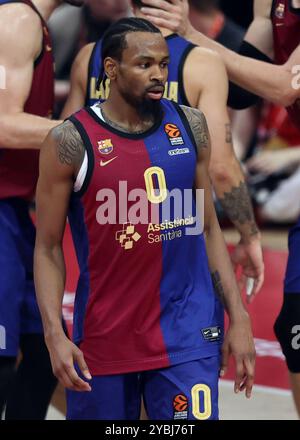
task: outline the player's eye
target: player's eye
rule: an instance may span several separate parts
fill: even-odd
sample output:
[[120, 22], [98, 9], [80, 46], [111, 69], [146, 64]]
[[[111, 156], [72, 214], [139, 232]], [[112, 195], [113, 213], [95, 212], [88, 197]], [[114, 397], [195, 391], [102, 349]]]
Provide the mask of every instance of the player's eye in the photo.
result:
[[142, 69], [146, 69], [150, 67], [150, 63], [148, 62], [144, 62], [146, 63], [141, 63], [140, 66]]
[[165, 69], [168, 65], [168, 62], [163, 62], [160, 64], [161, 68]]

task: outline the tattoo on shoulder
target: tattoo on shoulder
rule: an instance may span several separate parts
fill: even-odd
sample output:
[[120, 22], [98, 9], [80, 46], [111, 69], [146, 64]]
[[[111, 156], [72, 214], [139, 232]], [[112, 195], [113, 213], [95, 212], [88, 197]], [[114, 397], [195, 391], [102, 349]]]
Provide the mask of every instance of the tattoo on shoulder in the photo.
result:
[[59, 159], [62, 164], [69, 165], [80, 165], [83, 159], [85, 150], [82, 139], [79, 133], [74, 125], [71, 121], [65, 121], [65, 122], [53, 129], [52, 133], [57, 143], [57, 154]]
[[198, 147], [200, 148], [209, 146], [209, 133], [207, 124], [206, 119], [204, 115], [200, 110], [181, 105], [180, 106], [184, 113], [192, 130], [194, 137]]

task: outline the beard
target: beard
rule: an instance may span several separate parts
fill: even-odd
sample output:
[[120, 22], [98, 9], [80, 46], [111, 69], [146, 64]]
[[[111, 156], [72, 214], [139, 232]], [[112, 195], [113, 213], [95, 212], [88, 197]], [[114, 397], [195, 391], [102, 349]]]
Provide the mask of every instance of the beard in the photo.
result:
[[132, 95], [126, 91], [119, 91], [124, 100], [136, 109], [141, 118], [146, 120], [152, 118], [155, 122], [161, 117], [162, 111], [160, 100], [151, 99], [146, 96], [146, 92], [142, 97], [137, 98]]

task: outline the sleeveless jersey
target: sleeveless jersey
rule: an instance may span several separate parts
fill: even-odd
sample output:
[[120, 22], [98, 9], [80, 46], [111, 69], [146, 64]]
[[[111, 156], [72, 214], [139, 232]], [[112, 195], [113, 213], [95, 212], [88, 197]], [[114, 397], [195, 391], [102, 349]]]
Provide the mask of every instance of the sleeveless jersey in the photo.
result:
[[[12, 149], [0, 149], [0, 199], [11, 197], [19, 197], [30, 201], [34, 196], [38, 175], [38, 171], [39, 151], [30, 149], [30, 144], [27, 149], [22, 150]], [[39, 15], [43, 29], [43, 47], [40, 55], [35, 62], [31, 88], [29, 96], [23, 110], [28, 113], [43, 117], [51, 117], [54, 103], [54, 74], [52, 48], [47, 26], [45, 22], [33, 4], [30, 0], [23, 0], [18, 2], [17, 0], [0, 0], [0, 10], [2, 5], [10, 3], [23, 3], [29, 5]]]
[[[176, 34], [171, 35], [166, 37], [166, 41], [168, 45], [170, 55], [170, 59], [168, 79], [165, 88], [164, 98], [177, 102], [178, 104], [189, 105], [184, 89], [183, 82], [183, 69], [186, 58], [192, 49], [196, 46]], [[102, 83], [99, 88], [101, 90], [97, 90], [97, 85], [100, 74], [102, 70], [101, 53], [102, 42], [100, 39], [95, 45], [89, 62], [88, 79], [86, 101], [86, 105], [90, 106], [101, 99], [107, 99], [109, 92], [109, 81], [107, 80]]]
[[[203, 235], [201, 228], [195, 229], [196, 211], [194, 185], [196, 162], [196, 149], [193, 136], [185, 116], [179, 106], [163, 98], [161, 104], [162, 114], [160, 120], [149, 130], [141, 134], [127, 134], [112, 128], [98, 117], [91, 108], [86, 108], [69, 117], [82, 137], [88, 156], [88, 171], [80, 193], [73, 193], [70, 204], [69, 219], [80, 269], [80, 275], [75, 298], [73, 339], [82, 349], [92, 375], [102, 375], [134, 372], [160, 368], [218, 354], [222, 337], [219, 319], [222, 308], [213, 290]], [[182, 196], [175, 208], [171, 198], [177, 190]], [[111, 220], [106, 224], [102, 216]], [[179, 205], [185, 208], [178, 212]], [[134, 214], [138, 216], [138, 220], [134, 220]], [[139, 220], [143, 215], [146, 221]]]
[[[276, 64], [284, 64], [300, 43], [300, 11], [293, 8], [291, 4], [291, 0], [273, 0], [271, 14], [271, 18], [273, 27], [274, 49], [274, 60]], [[287, 108], [289, 115], [296, 126], [300, 129], [300, 100], [297, 100], [293, 105]]]

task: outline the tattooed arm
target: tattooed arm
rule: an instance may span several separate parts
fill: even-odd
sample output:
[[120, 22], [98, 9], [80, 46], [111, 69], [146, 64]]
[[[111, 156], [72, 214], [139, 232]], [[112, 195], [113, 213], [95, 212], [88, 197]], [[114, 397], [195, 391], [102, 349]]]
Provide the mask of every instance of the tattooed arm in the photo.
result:
[[65, 227], [70, 196], [73, 188], [74, 180], [84, 157], [84, 147], [80, 136], [73, 124], [67, 121], [50, 132], [42, 146], [40, 156], [40, 173], [38, 182], [36, 199], [37, 207], [37, 231], [34, 262], [34, 270], [37, 298], [43, 322], [45, 339], [50, 355], [53, 371], [65, 387], [79, 391], [90, 390], [89, 385], [78, 377], [73, 365], [75, 359], [87, 378], [89, 374], [81, 352], [65, 335], [62, 326], [62, 305], [65, 283], [65, 264], [62, 246], [63, 235]]
[[[239, 163], [233, 151], [231, 135], [230, 125], [226, 117], [227, 111], [224, 103], [224, 109], [218, 108], [212, 99], [210, 113], [211, 116], [208, 125], [210, 129], [211, 145], [211, 155], [209, 165], [209, 174], [216, 194], [226, 214], [238, 230], [241, 236], [240, 241], [232, 255], [232, 260], [236, 268], [241, 265], [243, 270], [243, 274], [240, 280], [240, 289], [242, 290], [246, 283], [248, 277], [255, 279], [250, 296], [246, 298], [250, 302], [260, 289], [264, 278], [264, 267], [262, 253], [260, 233], [256, 225], [251, 202], [244, 176]], [[186, 116], [191, 123], [191, 115], [198, 111], [181, 106], [186, 109]]]
[[224, 305], [229, 317], [229, 328], [222, 349], [222, 371], [225, 372], [228, 364], [228, 359], [230, 354], [234, 355], [236, 366], [235, 392], [245, 390], [247, 397], [250, 397], [253, 383], [255, 360], [255, 352], [250, 321], [249, 317], [243, 305], [226, 246], [217, 218], [215, 210], [211, 191], [210, 180], [208, 174], [209, 152], [210, 148], [209, 135], [203, 113], [194, 109], [186, 108], [183, 109], [187, 117], [195, 138], [198, 149], [198, 158], [197, 162], [195, 183], [196, 189], [204, 189], [204, 229], [206, 244], [207, 255], [216, 293], [220, 298]]

